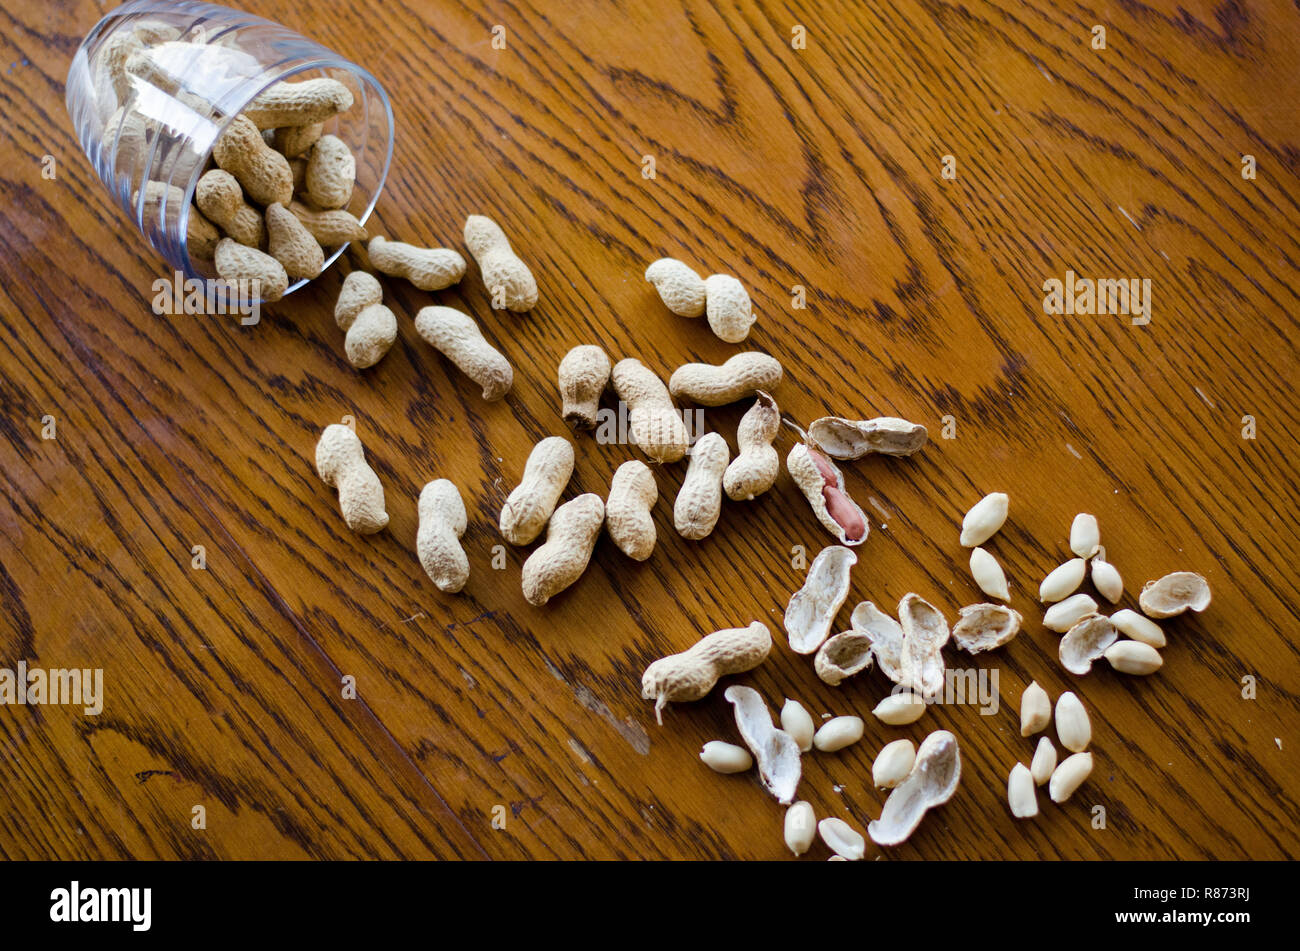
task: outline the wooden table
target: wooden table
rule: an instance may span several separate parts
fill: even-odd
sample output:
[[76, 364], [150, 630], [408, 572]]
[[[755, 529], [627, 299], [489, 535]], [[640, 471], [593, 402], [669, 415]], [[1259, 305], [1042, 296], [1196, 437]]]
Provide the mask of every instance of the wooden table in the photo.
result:
[[[719, 628], [766, 620], [778, 646], [747, 682], [774, 704], [795, 696], [815, 712], [866, 716], [866, 738], [843, 753], [807, 755], [800, 797], [863, 828], [883, 804], [869, 771], [882, 743], [948, 728], [962, 744], [961, 788], [905, 845], [867, 858], [1280, 858], [1300, 855], [1297, 609], [1297, 293], [1300, 211], [1295, 140], [1300, 13], [1283, 3], [1109, 5], [1102, 50], [1085, 7], [1051, 2], [883, 3], [796, 10], [779, 4], [506, 5], [406, 4], [382, 22], [376, 4], [251, 0], [252, 11], [299, 27], [382, 77], [397, 113], [397, 156], [373, 228], [419, 244], [458, 246], [467, 213], [498, 219], [539, 278], [542, 303], [525, 317], [492, 311], [474, 266], [458, 287], [433, 295], [387, 280], [402, 326], [395, 350], [364, 374], [347, 365], [331, 315], [338, 270], [268, 310], [259, 326], [150, 313], [151, 281], [168, 271], [112, 205], [75, 142], [62, 100], [69, 57], [106, 5], [5, 3], [0, 338], [4, 438], [0, 445], [0, 665], [104, 668], [104, 710], [96, 717], [63, 705], [0, 708], [0, 854], [10, 858], [783, 858], [782, 810], [752, 776], [714, 775], [696, 757], [703, 741], [737, 736], [722, 693], [668, 711], [662, 729], [638, 691], [644, 665]], [[759, 318], [748, 342], [785, 364], [777, 399], [790, 417], [899, 415], [928, 425], [933, 440], [915, 457], [846, 463], [847, 484], [873, 521], [838, 628], [859, 599], [891, 608], [914, 591], [948, 613], [980, 600], [956, 534], [964, 510], [990, 490], [1010, 493], [1011, 520], [988, 547], [1004, 564], [1026, 629], [1009, 647], [977, 659], [948, 650], [948, 665], [999, 673], [1000, 710], [938, 705], [911, 727], [887, 728], [868, 714], [891, 685], [877, 670], [831, 689], [785, 644], [782, 611], [803, 577], [791, 554], [831, 543], [785, 473], [768, 496], [724, 506], [718, 529], [701, 543], [679, 538], [670, 511], [686, 465], [659, 469], [658, 549], [636, 565], [603, 538], [582, 581], [541, 610], [521, 598], [519, 548], [492, 567], [498, 513], [536, 439], [562, 433], [554, 371], [570, 346], [592, 342], [667, 374], [686, 361], [720, 362], [738, 350], [661, 306], [642, 271], [665, 254], [744, 281]], [[1107, 555], [1127, 580], [1126, 607], [1146, 580], [1180, 568], [1204, 573], [1215, 592], [1210, 610], [1169, 621], [1164, 668], [1151, 678], [1065, 673], [1035, 597], [1040, 578], [1066, 557], [1068, 524], [1080, 510], [1097, 514]], [[1005, 776], [1034, 746], [1017, 732], [1019, 695], [1028, 681], [1078, 693], [1092, 714], [1096, 769], [1076, 798], [1027, 822], [1009, 817]], [[392, 525], [374, 538], [350, 534], [312, 464], [320, 428], [351, 414], [386, 489]], [[432, 477], [452, 478], [467, 498], [472, 579], [461, 596], [439, 594], [414, 558], [416, 493]], [[413, 313], [435, 301], [469, 311], [515, 366], [515, 389], [494, 405], [413, 332]], [[1044, 281], [1082, 276], [1150, 280], [1151, 318], [1044, 314]], [[566, 496], [598, 492], [635, 449], [584, 437]], [[743, 403], [704, 414], [732, 444]]]

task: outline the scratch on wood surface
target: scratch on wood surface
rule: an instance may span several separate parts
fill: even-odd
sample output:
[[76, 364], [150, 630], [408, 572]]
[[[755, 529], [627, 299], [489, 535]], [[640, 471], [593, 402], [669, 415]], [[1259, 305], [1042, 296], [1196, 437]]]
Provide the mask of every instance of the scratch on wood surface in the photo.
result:
[[1118, 205], [1116, 206], [1123, 216], [1139, 230], [1141, 230], [1141, 227], [1139, 223], [1135, 221], [1123, 207]]
[[1194, 387], [1195, 391], [1208, 406], [1213, 409], [1217, 408], [1214, 404], [1199, 387]]
[[1081, 460], [1084, 458], [1068, 441], [1065, 445], [1066, 450], [1076, 458]]

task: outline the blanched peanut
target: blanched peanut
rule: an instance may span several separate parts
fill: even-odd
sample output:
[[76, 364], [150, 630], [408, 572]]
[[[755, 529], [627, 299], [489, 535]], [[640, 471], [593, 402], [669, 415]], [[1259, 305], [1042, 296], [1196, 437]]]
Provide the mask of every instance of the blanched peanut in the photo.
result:
[[675, 462], [686, 454], [689, 437], [681, 415], [674, 405], [667, 389], [659, 378], [638, 360], [628, 357], [615, 364], [611, 372], [611, 382], [619, 397], [628, 407], [630, 438], [653, 461], [661, 463]]
[[894, 693], [879, 702], [872, 712], [878, 719], [889, 725], [906, 725], [917, 721], [924, 714], [927, 704], [919, 695], [908, 693]]
[[592, 554], [604, 520], [604, 505], [599, 496], [585, 493], [556, 509], [549, 522], [545, 543], [534, 551], [524, 563], [522, 571], [522, 590], [527, 601], [535, 606], [545, 605], [549, 599], [577, 581], [585, 570]]
[[440, 290], [459, 282], [465, 274], [466, 263], [463, 257], [454, 250], [443, 248], [423, 248], [401, 242], [390, 241], [381, 236], [376, 236], [368, 242], [367, 252], [371, 266], [381, 273], [404, 278], [421, 290]]
[[1083, 513], [1076, 515], [1072, 523], [1070, 533], [1070, 549], [1079, 558], [1088, 559], [1097, 553], [1100, 543], [1098, 520], [1094, 515]]
[[601, 394], [606, 387], [611, 373], [611, 361], [603, 349], [594, 345], [583, 345], [572, 348], [561, 361], [558, 370], [558, 381], [563, 403], [562, 411], [565, 422], [575, 430], [592, 429], [595, 425]]
[[837, 818], [828, 818], [820, 821], [818, 825], [819, 834], [828, 847], [838, 856], [850, 861], [859, 861], [865, 856], [865, 838], [844, 821]]
[[1045, 612], [1043, 622], [1045, 627], [1059, 633], [1064, 633], [1088, 615], [1096, 613], [1098, 606], [1095, 600], [1086, 594], [1079, 593], [1071, 596], [1053, 605]]
[[1115, 671], [1132, 675], [1146, 675], [1154, 672], [1162, 666], [1162, 657], [1156, 649], [1147, 644], [1134, 640], [1122, 640], [1116, 642], [1105, 650], [1104, 655]]
[[1051, 722], [1052, 710], [1050, 698], [1045, 690], [1034, 680], [1025, 689], [1022, 694], [1020, 706], [1021, 736], [1026, 737], [1032, 735], [1044, 729]]
[[780, 426], [780, 413], [775, 401], [768, 393], [759, 390], [755, 404], [741, 418], [737, 432], [738, 454], [728, 466], [724, 475], [723, 485], [728, 497], [735, 501], [750, 500], [770, 489], [778, 475], [780, 464], [779, 454], [772, 445]]
[[1076, 753], [1084, 751], [1091, 741], [1091, 727], [1088, 715], [1081, 702], [1075, 694], [1067, 691], [1059, 696], [1055, 709], [1055, 719], [1058, 738], [1065, 748]]
[[808, 501], [821, 524], [845, 545], [859, 545], [867, 538], [869, 527], [865, 514], [845, 492], [843, 477], [838, 468], [825, 457], [805, 444], [797, 443], [791, 450], [786, 459], [787, 470]]
[[767, 354], [753, 351], [734, 355], [719, 366], [699, 363], [682, 365], [672, 375], [669, 382], [669, 390], [674, 399], [687, 399], [704, 406], [720, 406], [754, 396], [761, 390], [771, 390], [781, 382], [783, 370], [779, 361]]
[[312, 204], [323, 210], [343, 209], [348, 203], [354, 189], [356, 169], [355, 159], [347, 145], [335, 135], [324, 135], [314, 144], [308, 157], [305, 180], [306, 193]]
[[725, 438], [713, 431], [701, 437], [692, 448], [689, 466], [676, 500], [674, 510], [674, 523], [679, 534], [688, 539], [699, 540], [711, 533], [720, 515], [723, 477], [729, 458], [729, 451]]
[[981, 545], [995, 534], [1004, 524], [1008, 514], [1009, 498], [1005, 493], [991, 493], [983, 498], [968, 511], [963, 520], [960, 538], [960, 544], [965, 547], [973, 547]]
[[513, 371], [505, 357], [485, 340], [476, 322], [468, 315], [449, 307], [432, 306], [421, 309], [416, 315], [415, 326], [421, 337], [455, 364], [457, 368], [482, 388], [482, 398], [490, 402], [502, 399], [510, 389], [513, 381]]
[[464, 230], [465, 243], [478, 264], [484, 285], [490, 296], [493, 309], [508, 309], [515, 312], [526, 312], [536, 305], [538, 298], [537, 284], [529, 268], [515, 253], [502, 229], [491, 219], [478, 215], [472, 215], [467, 218]]
[[729, 275], [714, 274], [705, 278], [706, 311], [709, 324], [716, 336], [729, 343], [739, 343], [746, 338], [755, 319], [752, 310], [750, 298], [740, 281]]
[[838, 716], [827, 721], [815, 732], [813, 744], [816, 749], [823, 752], [835, 752], [855, 743], [862, 738], [865, 727], [863, 720], [856, 716]]
[[703, 315], [705, 311], [705, 282], [695, 271], [681, 261], [670, 258], [661, 258], [649, 265], [645, 273], [645, 280], [653, 284], [661, 299], [671, 312], [680, 316], [694, 318]]
[[659, 659], [647, 667], [642, 678], [642, 699], [654, 699], [656, 718], [662, 725], [662, 710], [669, 702], [687, 702], [701, 699], [710, 692], [720, 677], [747, 671], [757, 667], [768, 655], [772, 646], [771, 632], [763, 622], [756, 621], [744, 628], [725, 629], [707, 635], [686, 651]]
[[873, 763], [872, 770], [873, 783], [878, 788], [892, 789], [901, 783], [911, 771], [915, 758], [915, 747], [911, 740], [900, 739], [887, 744], [881, 749]]
[[725, 774], [734, 774], [746, 771], [753, 767], [753, 759], [748, 750], [743, 747], [716, 740], [705, 743], [699, 758], [714, 771]]
[[1093, 755], [1087, 752], [1080, 752], [1066, 758], [1055, 769], [1049, 782], [1049, 794], [1053, 802], [1060, 803], [1067, 801], [1091, 773], [1093, 766]]
[[656, 529], [651, 512], [658, 497], [657, 485], [652, 470], [640, 461], [632, 460], [622, 464], [614, 474], [606, 506], [606, 529], [613, 542], [627, 555], [637, 561], [644, 561], [652, 554], [656, 541]]
[[348, 361], [356, 368], [363, 369], [374, 365], [387, 353], [396, 339], [398, 328], [396, 317], [391, 310], [382, 304], [382, 289], [378, 280], [365, 271], [352, 271], [344, 280], [334, 311], [336, 323], [345, 333], [345, 351]]
[[428, 482], [422, 490], [418, 502], [417, 552], [422, 568], [441, 591], [452, 593], [462, 590], [469, 577], [469, 562], [459, 540], [467, 528], [467, 513], [459, 491], [453, 483], [444, 478]]
[[1110, 618], [1111, 622], [1122, 634], [1134, 640], [1143, 642], [1154, 648], [1164, 648], [1166, 644], [1166, 638], [1162, 628], [1153, 621], [1130, 609], [1123, 609], [1112, 614]]
[[510, 544], [527, 545], [537, 538], [551, 517], [556, 505], [572, 474], [575, 458], [572, 444], [566, 439], [557, 436], [542, 439], [532, 450], [526, 463], [523, 476], [517, 487], [511, 492], [502, 509], [499, 522], [501, 534]]
[[807, 711], [799, 702], [787, 698], [780, 712], [780, 718], [781, 728], [795, 740], [801, 752], [807, 752], [812, 749], [816, 730], [814, 721]]
[[341, 513], [349, 529], [365, 535], [381, 531], [388, 523], [389, 517], [385, 510], [383, 488], [375, 472], [366, 462], [362, 443], [354, 431], [346, 425], [332, 424], [324, 429], [316, 447], [316, 468], [319, 476], [328, 487], [337, 488]]
[[1010, 772], [1008, 779], [1008, 802], [1013, 818], [1031, 818], [1038, 815], [1038, 807], [1034, 779], [1029, 769], [1022, 763], [1017, 762]]
[[269, 254], [281, 263], [289, 277], [312, 279], [319, 275], [324, 265], [324, 252], [315, 239], [295, 216], [280, 204], [272, 203], [266, 207], [265, 218]]
[[804, 854], [811, 846], [816, 836], [817, 830], [815, 814], [812, 805], [805, 801], [797, 801], [787, 809], [784, 821], [784, 839], [787, 846], [796, 856]]

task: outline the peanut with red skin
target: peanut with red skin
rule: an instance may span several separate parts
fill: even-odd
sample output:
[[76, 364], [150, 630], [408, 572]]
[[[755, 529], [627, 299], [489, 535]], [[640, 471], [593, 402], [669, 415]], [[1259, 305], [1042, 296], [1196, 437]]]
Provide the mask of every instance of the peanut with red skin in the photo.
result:
[[822, 525], [845, 545], [858, 545], [864, 541], [870, 530], [863, 510], [844, 492], [842, 476], [834, 465], [820, 453], [803, 443], [797, 443], [787, 456], [787, 470], [806, 497]]

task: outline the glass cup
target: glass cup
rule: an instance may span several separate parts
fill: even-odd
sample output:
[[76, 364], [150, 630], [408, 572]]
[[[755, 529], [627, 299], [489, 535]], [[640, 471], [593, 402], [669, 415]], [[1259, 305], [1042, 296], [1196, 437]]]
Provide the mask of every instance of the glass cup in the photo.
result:
[[[354, 95], [352, 108], [326, 121], [324, 130], [346, 142], [356, 159], [356, 184], [348, 208], [363, 224], [372, 211], [385, 182], [393, 152], [393, 113], [384, 89], [368, 71], [282, 25], [230, 8], [188, 0], [133, 0], [106, 15], [86, 36], [73, 59], [67, 82], [66, 104], [80, 142], [98, 176], [149, 242], [186, 280], [216, 277], [213, 261], [194, 255], [187, 239], [197, 181], [212, 165], [211, 148], [231, 120], [268, 87], [278, 82], [327, 76], [344, 83]], [[326, 250], [326, 269], [347, 246]], [[287, 294], [308, 283], [300, 279], [290, 284]], [[160, 195], [156, 201], [145, 201], [149, 191]]]

